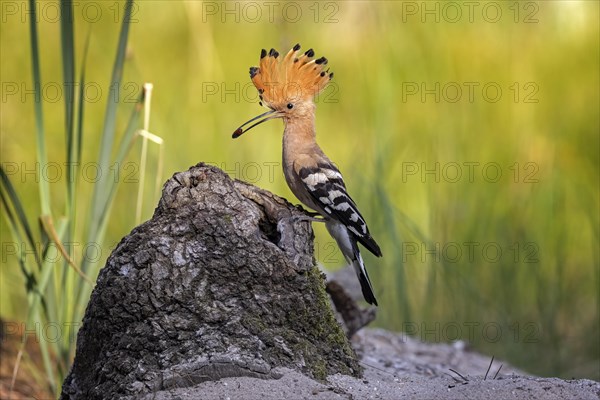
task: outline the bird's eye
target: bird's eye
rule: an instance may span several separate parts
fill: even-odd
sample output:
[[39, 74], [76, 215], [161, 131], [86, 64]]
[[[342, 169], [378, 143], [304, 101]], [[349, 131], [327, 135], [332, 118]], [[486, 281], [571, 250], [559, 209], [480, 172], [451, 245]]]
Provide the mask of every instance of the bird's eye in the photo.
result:
[[288, 109], [291, 109], [295, 106], [291, 103], [288, 103], [287, 106]]

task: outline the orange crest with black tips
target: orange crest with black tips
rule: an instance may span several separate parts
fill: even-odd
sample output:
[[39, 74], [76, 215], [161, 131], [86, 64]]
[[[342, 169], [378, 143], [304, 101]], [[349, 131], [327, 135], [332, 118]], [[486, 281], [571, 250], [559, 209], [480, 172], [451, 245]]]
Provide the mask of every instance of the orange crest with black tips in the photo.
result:
[[315, 52], [311, 49], [303, 53], [300, 52], [300, 45], [296, 44], [284, 57], [280, 57], [279, 53], [272, 48], [268, 53], [262, 49], [259, 67], [250, 67], [250, 76], [253, 83], [258, 90], [262, 101], [268, 105], [283, 104], [299, 100], [307, 101], [312, 99], [321, 92], [334, 75], [326, 67], [328, 60], [324, 57], [313, 59]]

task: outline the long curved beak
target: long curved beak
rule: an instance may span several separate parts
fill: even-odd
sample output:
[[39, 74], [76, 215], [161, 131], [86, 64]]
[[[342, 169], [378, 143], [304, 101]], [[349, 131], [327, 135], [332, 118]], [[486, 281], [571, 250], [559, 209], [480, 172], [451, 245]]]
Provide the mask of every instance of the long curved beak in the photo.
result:
[[[260, 124], [267, 121], [272, 119], [281, 118], [283, 114], [275, 110], [271, 110], [266, 112], [251, 119], [242, 125], [232, 134], [232, 138], [237, 138], [247, 131]], [[244, 129], [244, 125], [245, 126], [257, 120], [260, 120], [249, 127]]]

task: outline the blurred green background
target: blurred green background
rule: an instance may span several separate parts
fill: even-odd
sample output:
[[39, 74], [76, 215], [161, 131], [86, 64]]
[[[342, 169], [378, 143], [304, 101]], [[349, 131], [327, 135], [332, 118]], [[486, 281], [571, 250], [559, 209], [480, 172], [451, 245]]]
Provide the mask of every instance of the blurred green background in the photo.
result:
[[[431, 341], [464, 340], [478, 350], [538, 375], [600, 379], [599, 314], [599, 4], [591, 1], [513, 2], [255, 2], [143, 1], [134, 6], [120, 102], [132, 104], [145, 81], [154, 83], [150, 131], [164, 139], [164, 169], [162, 180], [203, 160], [220, 167], [236, 178], [246, 180], [296, 202], [281, 173], [281, 121], [270, 122], [233, 141], [230, 135], [239, 125], [262, 111], [248, 76], [248, 67], [258, 64], [260, 49], [274, 47], [284, 53], [296, 43], [327, 57], [335, 78], [317, 101], [317, 138], [324, 151], [337, 163], [385, 256], [381, 260], [364, 254], [380, 303], [376, 325]], [[43, 104], [50, 168], [36, 164], [27, 2], [3, 2], [0, 30], [2, 98], [1, 129], [1, 160], [32, 218], [40, 214], [36, 179], [49, 179], [56, 213], [60, 214], [65, 202], [64, 125], [60, 39], [56, 2], [40, 2], [39, 23]], [[77, 200], [84, 210], [89, 200], [96, 170], [85, 165], [97, 157], [123, 3], [80, 1], [74, 6], [76, 62], [80, 66], [87, 33], [91, 32], [88, 56], [82, 175]], [[106, 172], [121, 182], [106, 236], [95, 259], [101, 265], [114, 245], [135, 226], [135, 211], [140, 172], [140, 142], [135, 143], [127, 162]], [[4, 216], [1, 223], [0, 317], [13, 321], [25, 321], [24, 283], [16, 258], [7, 251], [12, 242]], [[317, 258], [328, 270], [342, 266], [342, 258], [323, 226], [315, 225]], [[150, 143], [142, 219], [150, 218], [157, 201], [153, 184], [158, 165], [158, 147]], [[117, 120], [121, 133], [131, 110], [124, 103]], [[89, 244], [77, 241], [70, 246], [76, 256], [89, 249]], [[86, 211], [79, 213], [78, 231], [88, 224]]]

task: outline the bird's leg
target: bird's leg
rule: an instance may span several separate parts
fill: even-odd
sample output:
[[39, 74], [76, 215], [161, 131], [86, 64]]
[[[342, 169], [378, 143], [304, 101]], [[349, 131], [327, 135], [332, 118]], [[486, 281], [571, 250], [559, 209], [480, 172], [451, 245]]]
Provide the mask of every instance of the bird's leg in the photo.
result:
[[293, 229], [292, 227], [295, 222], [303, 221], [312, 222], [325, 222], [325, 218], [315, 218], [321, 214], [310, 212], [303, 209], [299, 209], [303, 213], [300, 215], [295, 215], [288, 217], [280, 219], [277, 224], [277, 230], [282, 236], [286, 236], [286, 232], [290, 231], [293, 235]]
[[312, 222], [323, 222], [327, 221], [323, 218], [317, 218], [315, 217], [321, 214], [315, 213], [308, 213], [308, 212], [304, 215], [296, 215], [289, 217], [280, 219], [278, 223], [278, 230], [280, 230], [281, 226], [295, 224], [293, 223], [303, 221]]
[[325, 222], [326, 220], [319, 213], [315, 212], [304, 211], [305, 215], [303, 216], [297, 216], [297, 220], [302, 221], [321, 222]]
[[302, 215], [297, 215], [287, 218], [287, 220], [293, 223], [294, 222], [300, 221], [317, 222], [325, 222], [325, 220], [320, 214], [316, 212], [311, 212], [303, 209], [299, 210], [304, 214]]

